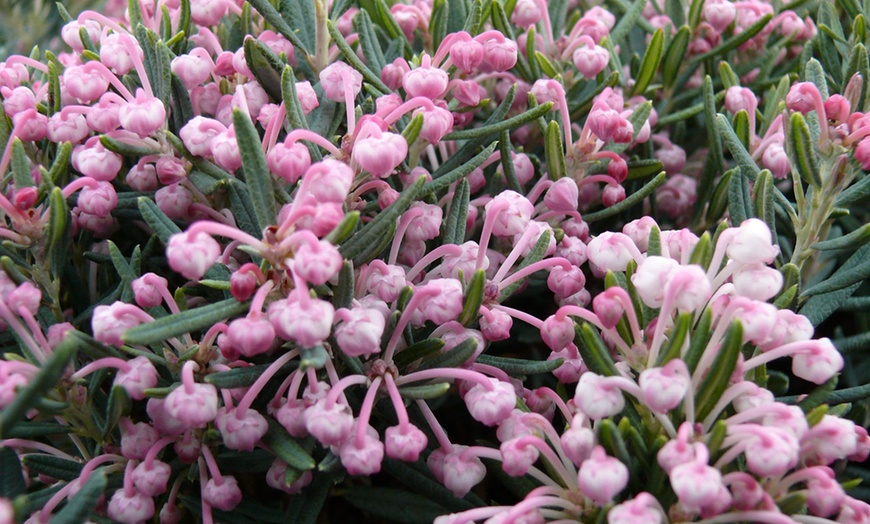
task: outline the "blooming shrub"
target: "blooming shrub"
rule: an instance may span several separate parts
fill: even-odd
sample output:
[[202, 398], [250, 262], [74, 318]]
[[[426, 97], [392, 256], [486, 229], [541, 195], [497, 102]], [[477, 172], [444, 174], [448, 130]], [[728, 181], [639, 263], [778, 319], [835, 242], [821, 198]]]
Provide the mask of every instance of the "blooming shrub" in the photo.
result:
[[441, 0], [392, 4], [379, 0], [130, 0], [124, 15], [88, 10], [73, 18], [62, 6], [64, 52], [9, 56], [0, 64], [2, 209], [0, 260], [0, 522], [264, 522], [369, 521], [459, 523], [870, 522], [865, 462], [870, 452], [867, 424], [866, 292], [870, 153], [868, 27], [858, 2], [729, 0], [647, 1]]

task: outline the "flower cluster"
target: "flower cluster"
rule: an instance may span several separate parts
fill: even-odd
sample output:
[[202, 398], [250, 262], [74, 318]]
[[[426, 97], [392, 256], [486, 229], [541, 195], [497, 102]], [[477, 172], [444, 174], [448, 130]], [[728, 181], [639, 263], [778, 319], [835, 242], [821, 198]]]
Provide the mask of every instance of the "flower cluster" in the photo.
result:
[[[762, 1], [650, 2], [397, 2], [131, 0], [125, 10], [87, 11], [67, 20], [61, 35], [69, 52], [9, 56], [0, 65], [4, 179], [0, 196], [0, 325], [4, 347], [0, 377], [0, 524], [108, 518], [117, 522], [313, 521], [336, 483], [350, 503], [379, 518], [454, 523], [576, 522], [868, 522], [870, 509], [851, 479], [870, 452], [862, 409], [850, 413], [850, 402], [865, 402], [867, 380], [846, 372], [848, 388], [836, 389], [838, 374], [848, 371], [842, 333], [816, 329], [865, 278], [867, 229], [842, 218], [860, 209], [870, 167], [863, 25], [846, 36], [832, 7], [820, 7], [819, 31], [807, 8]], [[859, 47], [830, 77], [812, 53], [826, 39]], [[395, 500], [422, 498], [427, 515], [398, 514]], [[480, 495], [500, 477], [513, 495], [482, 500]], [[385, 475], [412, 486], [414, 493], [386, 486]], [[790, 82], [800, 60], [806, 82]]]

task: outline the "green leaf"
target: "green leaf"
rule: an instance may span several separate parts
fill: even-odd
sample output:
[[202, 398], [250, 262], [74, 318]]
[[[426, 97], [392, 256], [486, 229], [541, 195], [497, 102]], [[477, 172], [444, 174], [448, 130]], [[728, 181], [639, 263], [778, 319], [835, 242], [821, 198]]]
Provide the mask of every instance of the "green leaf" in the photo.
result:
[[409, 524], [428, 524], [441, 515], [449, 513], [449, 510], [423, 496], [394, 488], [367, 486], [353, 486], [343, 492], [343, 497], [353, 506], [385, 521]]
[[666, 178], [666, 172], [661, 172], [654, 178], [640, 189], [630, 195], [622, 201], [613, 206], [595, 212], [584, 214], [583, 217], [584, 221], [589, 223], [608, 218], [627, 210], [639, 204], [656, 189], [659, 185], [663, 184]]
[[748, 171], [752, 180], [760, 173], [760, 169], [755, 162], [740, 140], [726, 117], [720, 113], [716, 117], [716, 124], [720, 134], [724, 140], [725, 144], [740, 167]]
[[79, 478], [84, 464], [76, 461], [41, 453], [32, 453], [24, 456], [22, 460], [25, 467], [27, 467], [31, 474], [44, 474], [60, 480], [71, 481]]
[[458, 320], [461, 324], [467, 327], [477, 319], [480, 307], [483, 303], [486, 280], [485, 270], [481, 269], [477, 269], [474, 273], [466, 287], [464, 306]]
[[154, 201], [149, 198], [143, 197], [138, 198], [138, 207], [143, 218], [162, 242], [168, 246], [169, 238], [174, 234], [181, 233], [181, 229], [161, 210]]
[[248, 192], [254, 205], [254, 210], [260, 231], [276, 221], [274, 192], [272, 179], [260, 141], [259, 136], [249, 116], [238, 109], [233, 109], [233, 121], [241, 156]]
[[853, 184], [838, 195], [834, 205], [837, 207], [849, 207], [854, 204], [859, 203], [863, 203], [866, 199], [870, 198], [870, 176], [865, 175], [861, 180]]
[[282, 89], [281, 78], [285, 65], [272, 49], [271, 49], [256, 38], [249, 38], [244, 41], [244, 56], [249, 68], [258, 82], [272, 99], [282, 99]]
[[500, 161], [505, 180], [506, 180], [508, 189], [516, 192], [522, 194], [523, 190], [517, 176], [513, 160], [512, 148], [509, 131], [503, 131], [498, 142], [498, 146], [500, 153]]
[[55, 186], [48, 197], [49, 207], [49, 218], [48, 227], [45, 233], [45, 252], [50, 260], [52, 271], [57, 275], [62, 275], [70, 259], [69, 247], [71, 238], [70, 210], [60, 188]]
[[91, 513], [96, 507], [101, 497], [107, 489], [108, 481], [103, 469], [101, 468], [92, 472], [87, 481], [76, 494], [51, 520], [52, 524], [76, 524], [87, 521]]
[[312, 483], [305, 487], [300, 495], [292, 497], [286, 515], [286, 522], [291, 522], [295, 524], [315, 524], [320, 514], [330, 489], [333, 483], [333, 474], [327, 473], [315, 472]]
[[711, 335], [712, 315], [712, 309], [706, 308], [702, 314], [693, 332], [689, 348], [683, 359], [691, 373], [695, 373], [694, 372], [708, 344]]
[[442, 338], [428, 338], [423, 340], [419, 341], [396, 353], [393, 360], [395, 365], [401, 369], [417, 360], [423, 359], [440, 352], [445, 344]]
[[23, 474], [21, 465], [17, 454], [11, 447], [0, 447], [0, 497], [8, 499], [12, 499], [26, 492], [27, 486]]
[[146, 323], [127, 330], [122, 336], [126, 343], [146, 345], [160, 343], [170, 338], [187, 333], [193, 333], [209, 328], [218, 322], [228, 319], [248, 311], [250, 303], [244, 302], [239, 302], [233, 298], [182, 312]]
[[736, 320], [728, 329], [721, 347], [709, 370], [706, 378], [701, 385], [696, 396], [696, 420], [704, 420], [712, 410], [729, 384], [730, 378], [735, 370], [743, 343], [742, 339], [743, 331], [740, 321]]
[[416, 400], [430, 400], [441, 396], [448, 392], [452, 385], [448, 382], [437, 382], [420, 386], [403, 386], [399, 388], [400, 394], [405, 398]]
[[863, 384], [865, 385], [834, 391], [827, 396], [825, 403], [832, 405], [837, 405], [845, 403], [853, 403], [858, 402], [870, 397], [870, 384]]
[[305, 44], [307, 50], [315, 50], [317, 34], [316, 3], [310, 0], [281, 0], [279, 6], [282, 17]]
[[659, 360], [656, 365], [661, 367], [674, 359], [680, 357], [681, 351], [693, 322], [693, 314], [688, 312], [684, 312], [679, 314], [673, 328], [671, 330], [667, 344], [661, 351]]
[[494, 142], [463, 164], [445, 173], [439, 173], [440, 169], [435, 171], [432, 175], [433, 180], [425, 184], [420, 191], [420, 195], [427, 195], [444, 189], [455, 182], [464, 178], [487, 160], [498, 146], [498, 142]]
[[742, 170], [738, 170], [731, 178], [728, 195], [729, 205], [729, 213], [733, 224], [739, 224], [746, 220], [755, 216], [748, 181], [744, 175]]
[[105, 423], [102, 427], [102, 434], [103, 438], [107, 438], [117, 425], [121, 417], [129, 414], [131, 407], [131, 400], [126, 390], [122, 387], [118, 386], [114, 386], [111, 390], [108, 401], [106, 410]]
[[693, 57], [689, 63], [696, 63], [705, 61], [705, 60], [719, 56], [723, 56], [751, 39], [764, 29], [773, 17], [773, 14], [766, 14], [749, 27], [730, 38], [718, 46], [705, 53]]
[[76, 354], [78, 347], [77, 339], [70, 337], [65, 337], [63, 341], [56, 347], [43, 364], [38, 372], [32, 378], [25, 387], [18, 389], [14, 399], [0, 414], [0, 438], [4, 438], [7, 431], [22, 422], [23, 416], [57, 385], [65, 370], [68, 363]]
[[[812, 286], [802, 292], [801, 298], [807, 298], [844, 289], [855, 284], [863, 281], [870, 276], [870, 259], [865, 258], [862, 262], [849, 264], [857, 255], [863, 255], [866, 251], [862, 247], [837, 271], [829, 279]], [[848, 263], [849, 270], [843, 271], [847, 266]]]
[[415, 142], [418, 139], [424, 124], [423, 114], [419, 113], [413, 117], [401, 133], [406, 142], [409, 146]]
[[[445, 507], [452, 512], [459, 512], [474, 508], [476, 506], [484, 506], [483, 502], [469, 495], [464, 498], [458, 498], [441, 483], [434, 479], [425, 467], [421, 467], [398, 460], [389, 458], [385, 458], [382, 464], [382, 470], [400, 482], [400, 484], [426, 496], [430, 500]], [[475, 500], [476, 504], [470, 501]]]
[[586, 322], [582, 322], [575, 325], [575, 340], [581, 357], [589, 370], [603, 376], [619, 376], [619, 372], [615, 366], [614, 362], [607, 347], [604, 343], [596, 329]]
[[442, 236], [442, 244], [460, 244], [464, 243], [467, 216], [468, 212], [468, 205], [470, 198], [470, 186], [467, 180], [463, 178], [456, 187], [444, 225]]
[[661, 240], [661, 232], [657, 225], [653, 225], [650, 231], [647, 252], [647, 256], [661, 256], [662, 251]]
[[258, 226], [255, 210], [255, 205], [245, 185], [236, 179], [231, 179], [227, 185], [227, 194], [229, 198], [229, 207], [232, 212], [237, 225], [242, 231], [256, 238], [263, 234], [263, 230]]
[[641, 18], [644, 8], [646, 5], [646, 0], [635, 0], [628, 11], [622, 16], [611, 32], [608, 39], [612, 42], [614, 46], [622, 44], [624, 39], [633, 28], [637, 26]]
[[439, 368], [451, 368], [456, 367], [468, 361], [474, 354], [477, 348], [477, 341], [473, 338], [468, 338], [454, 347], [433, 357], [424, 360], [417, 369], [421, 370]]
[[662, 72], [663, 85], [665, 89], [669, 91], [674, 89], [681, 69], [684, 63], [691, 33], [689, 27], [683, 25], [671, 39], [664, 57]]
[[610, 418], [600, 420], [596, 424], [596, 430], [600, 442], [610, 455], [618, 459], [627, 466], [631, 466], [631, 458], [621, 432]]
[[275, 454], [290, 466], [296, 469], [304, 471], [313, 469], [316, 465], [315, 461], [287, 432], [283, 427], [276, 422], [270, 421], [269, 426], [269, 430], [263, 438], [263, 442], [270, 447]]
[[835, 389], [838, 382], [838, 376], [836, 375], [824, 383], [818, 386], [809, 394], [800, 401], [798, 405], [805, 413], [809, 413], [818, 407], [826, 403], [826, 400]]
[[821, 179], [819, 161], [815, 151], [815, 145], [806, 121], [801, 113], [793, 112], [789, 119], [789, 130], [786, 142], [788, 154], [792, 165], [805, 183], [819, 190], [821, 186]]
[[339, 280], [335, 290], [334, 299], [334, 306], [337, 308], [351, 308], [354, 295], [354, 277], [353, 266], [350, 261], [345, 260], [339, 272]]
[[327, 21], [327, 27], [334, 43], [335, 43], [347, 62], [362, 75], [366, 82], [374, 86], [382, 92], [387, 93], [393, 92], [381, 81], [379, 76], [372, 71], [368, 66], [364, 64], [348, 44], [343, 36], [337, 29], [332, 21]]
[[400, 215], [406, 211], [422, 192], [423, 187], [427, 178], [421, 175], [415, 182], [400, 195], [398, 199], [380, 213], [357, 233], [340, 246], [339, 250], [344, 258], [353, 260], [356, 266], [362, 263], [357, 259], [365, 247], [375, 243], [377, 239], [381, 238], [388, 229], [395, 224]]
[[[268, 364], [263, 364], [231, 369], [232, 370], [208, 374], [204, 379], [205, 382], [212, 384], [221, 389], [229, 389], [244, 388], [250, 386], [266, 371], [269, 366]], [[276, 377], [286, 376], [291, 371], [297, 367], [298, 362], [291, 361], [280, 368], [275, 374]]]
[[539, 51], [535, 50], [533, 54], [535, 60], [545, 75], [551, 78], [556, 78], [560, 74], [553, 63], [552, 63], [548, 57]]
[[653, 34], [644, 54], [641, 64], [635, 79], [635, 84], [631, 92], [634, 95], [643, 94], [654, 77], [662, 60], [664, 43], [664, 29], [658, 28]]
[[550, 121], [546, 129], [545, 146], [545, 156], [547, 164], [549, 176], [551, 180], [557, 180], [565, 176], [566, 172], [566, 167], [565, 154], [562, 143], [562, 131], [559, 124], [555, 121]]
[[725, 172], [713, 191], [711, 196], [706, 217], [708, 222], [714, 222], [719, 220], [724, 213], [728, 205], [728, 197], [732, 179], [735, 175], [739, 176], [740, 168], [734, 168]]
[[496, 123], [476, 128], [455, 131], [450, 133], [443, 138], [445, 140], [461, 140], [486, 137], [496, 135], [506, 130], [511, 130], [521, 126], [542, 116], [549, 112], [553, 106], [553, 102], [548, 102], [529, 109], [521, 114]]
[[870, 242], [870, 224], [864, 224], [864, 225], [846, 235], [830, 240], [823, 241], [812, 245], [812, 248], [820, 251], [848, 249], [855, 250]]
[[776, 238], [775, 213], [773, 195], [773, 178], [771, 172], [765, 169], [760, 172], [753, 189], [753, 199], [756, 215], [764, 221], [773, 233], [775, 239]]
[[633, 180], [645, 178], [655, 175], [663, 171], [664, 167], [661, 161], [654, 159], [642, 159], [628, 162], [628, 173], [625, 180]]
[[22, 142], [19, 138], [15, 137], [12, 141], [11, 165], [13, 178], [16, 188], [32, 187], [35, 185], [31, 174], [30, 165], [30, 161], [25, 150]]
[[68, 172], [68, 168], [70, 163], [72, 148], [72, 144], [69, 142], [64, 142], [58, 146], [54, 161], [48, 172], [47, 178], [55, 185], [64, 185], [65, 176]]
[[847, 299], [859, 289], [864, 282], [858, 282], [839, 290], [810, 297], [804, 304], [799, 313], [807, 318], [814, 326], [818, 326], [834, 312], [841, 308]]
[[118, 139], [103, 134], [100, 138], [100, 143], [107, 149], [111, 151], [125, 156], [138, 157], [160, 154], [160, 150], [144, 146], [133, 144], [129, 144]]
[[287, 23], [269, 0], [247, 0], [250, 4], [264, 19], [267, 22], [274, 27], [276, 31], [289, 40], [293, 45], [297, 53], [302, 52], [301, 59], [306, 59], [310, 53], [309, 49], [305, 46], [294, 30]]
[[482, 354], [477, 357], [476, 362], [482, 364], [489, 365], [501, 369], [510, 375], [519, 377], [537, 374], [548, 373], [560, 367], [564, 361], [563, 359], [543, 360], [534, 360], [500, 357]]
[[[429, 35], [431, 36], [433, 49], [437, 49], [440, 45], [447, 34], [450, 11], [450, 4], [448, 0], [438, 0], [433, 3], [432, 12], [430, 17], [428, 29]], [[357, 33], [361, 32], [357, 28]]]
[[[380, 74], [386, 64], [386, 60], [383, 53], [373, 25], [371, 18], [366, 10], [362, 9], [353, 17], [353, 27], [359, 38], [359, 44], [367, 63], [371, 65], [375, 73]], [[443, 24], [446, 24], [446, 13], [442, 13]], [[437, 24], [438, 22], [434, 20], [430, 20], [430, 27], [433, 23]], [[436, 16], [434, 10], [432, 17]], [[438, 44], [434, 43], [436, 49]]]

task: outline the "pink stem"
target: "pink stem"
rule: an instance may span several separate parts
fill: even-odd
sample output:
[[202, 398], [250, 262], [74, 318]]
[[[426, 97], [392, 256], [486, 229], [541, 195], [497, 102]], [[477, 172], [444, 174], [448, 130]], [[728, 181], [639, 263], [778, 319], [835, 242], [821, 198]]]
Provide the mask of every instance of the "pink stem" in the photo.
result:
[[449, 453], [453, 451], [453, 446], [448, 437], [445, 431], [433, 413], [424, 400], [417, 399], [417, 403], [438, 442], [444, 452]]
[[404, 401], [395, 383], [393, 376], [389, 373], [384, 373], [384, 379], [389, 396], [396, 412], [399, 423], [399, 427], [404, 430], [409, 424], [409, 419], [407, 411], [404, 404]]
[[232, 239], [237, 240], [242, 243], [249, 245], [264, 254], [269, 252], [269, 247], [265, 243], [249, 234], [245, 233], [238, 229], [224, 224], [208, 221], [197, 221], [187, 229], [188, 233], [193, 235], [201, 233], [222, 236]]
[[364, 375], [350, 375], [343, 378], [333, 385], [331, 387], [326, 397], [326, 406], [328, 409], [333, 407], [346, 388], [353, 385], [366, 383], [369, 379]]
[[494, 391], [495, 388], [489, 378], [480, 373], [471, 370], [459, 368], [434, 368], [410, 373], [402, 376], [396, 379], [396, 384], [401, 385], [409, 383], [440, 378], [450, 378], [454, 379], [465, 380], [479, 384], [487, 391]]
[[421, 301], [431, 296], [437, 295], [439, 291], [433, 288], [424, 286], [416, 291], [405, 308], [395, 328], [387, 345], [384, 360], [388, 363], [392, 363], [392, 358], [395, 352], [399, 340], [402, 336], [405, 328], [410, 320], [413, 312], [418, 306]]
[[372, 381], [367, 391], [363, 401], [357, 421], [357, 429], [354, 444], [357, 449], [362, 449], [365, 443], [364, 438], [366, 435], [369, 424], [368, 424], [373, 407], [375, 398], [383, 377], [377, 376]]
[[453, 244], [444, 244], [427, 253], [421, 260], [410, 269], [406, 275], [406, 280], [413, 281], [414, 277], [434, 261], [444, 256], [458, 256], [462, 253], [462, 249], [460, 246]]
[[113, 357], [106, 357], [93, 362], [85, 366], [80, 369], [70, 377], [71, 380], [76, 381], [100, 369], [109, 368], [115, 368], [125, 372], [129, 371], [131, 367], [128, 362], [122, 359]]
[[272, 377], [279, 371], [282, 366], [298, 355], [298, 350], [294, 349], [275, 360], [257, 379], [254, 384], [252, 384], [238, 404], [235, 411], [235, 415], [237, 419], [242, 419], [253, 402]]
[[145, 468], [150, 471], [153, 467], [153, 463], [160, 451], [167, 445], [176, 441], [178, 436], [167, 436], [160, 439], [153, 445], [149, 449], [144, 460]]
[[285, 143], [290, 144], [303, 140], [311, 142], [325, 149], [336, 158], [342, 157], [343, 153], [338, 148], [325, 138], [311, 131], [302, 129], [295, 129], [288, 134], [285, 138]]
[[565, 259], [561, 257], [552, 258], [541, 260], [517, 271], [498, 283], [498, 286], [500, 291], [514, 283], [543, 269], [555, 266], [559, 266], [569, 271], [573, 266]]

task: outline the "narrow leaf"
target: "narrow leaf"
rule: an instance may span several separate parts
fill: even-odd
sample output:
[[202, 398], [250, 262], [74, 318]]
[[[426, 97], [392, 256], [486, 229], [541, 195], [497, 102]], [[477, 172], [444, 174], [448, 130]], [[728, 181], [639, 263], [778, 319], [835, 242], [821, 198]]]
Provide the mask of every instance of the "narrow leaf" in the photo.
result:
[[208, 305], [185, 311], [149, 322], [127, 330], [122, 337], [126, 343], [146, 345], [159, 343], [169, 338], [188, 333], [194, 333], [212, 326], [218, 322], [235, 316], [247, 311], [249, 307], [248, 303], [239, 302], [232, 298]]
[[631, 92], [636, 95], [644, 93], [655, 75], [661, 62], [663, 54], [664, 38], [664, 32], [662, 28], [658, 28], [653, 34], [644, 54], [641, 64], [635, 79], [635, 84]]
[[91, 513], [96, 507], [101, 497], [107, 489], [108, 480], [102, 468], [92, 472], [87, 481], [70, 501], [52, 519], [52, 524], [75, 524], [87, 521]]
[[802, 114], [794, 111], [789, 118], [789, 130], [786, 142], [787, 150], [792, 166], [798, 173], [803, 181], [817, 190], [821, 187], [821, 179], [819, 162], [809, 127]]
[[696, 420], [703, 420], [712, 410], [729, 384], [730, 379], [736, 367], [742, 344], [743, 329], [739, 321], [735, 321], [728, 330], [723, 343], [712, 365], [706, 378], [701, 385], [696, 398]]
[[484, 292], [486, 281], [485, 271], [482, 269], [477, 269], [474, 273], [465, 289], [465, 300], [462, 312], [459, 317], [458, 321], [463, 325], [467, 327], [477, 319], [479, 310], [484, 300]]
[[263, 438], [263, 442], [270, 447], [275, 454], [291, 467], [304, 471], [313, 469], [316, 465], [315, 461], [287, 432], [284, 428], [274, 421], [270, 421], [269, 430]]
[[233, 120], [246, 180], [246, 185], [254, 206], [254, 210], [260, 231], [276, 221], [274, 192], [272, 179], [260, 141], [259, 136], [249, 116], [238, 109], [233, 109]]
[[532, 360], [512, 358], [500, 357], [482, 354], [477, 357], [476, 362], [496, 367], [504, 371], [510, 375], [519, 377], [537, 374], [548, 373], [560, 367], [564, 361], [563, 359], [543, 360]]
[[664, 183], [666, 176], [666, 172], [661, 172], [654, 178], [640, 189], [615, 205], [605, 209], [583, 215], [583, 220], [589, 223], [611, 217], [635, 206], [639, 204], [648, 196], [660, 185]]

